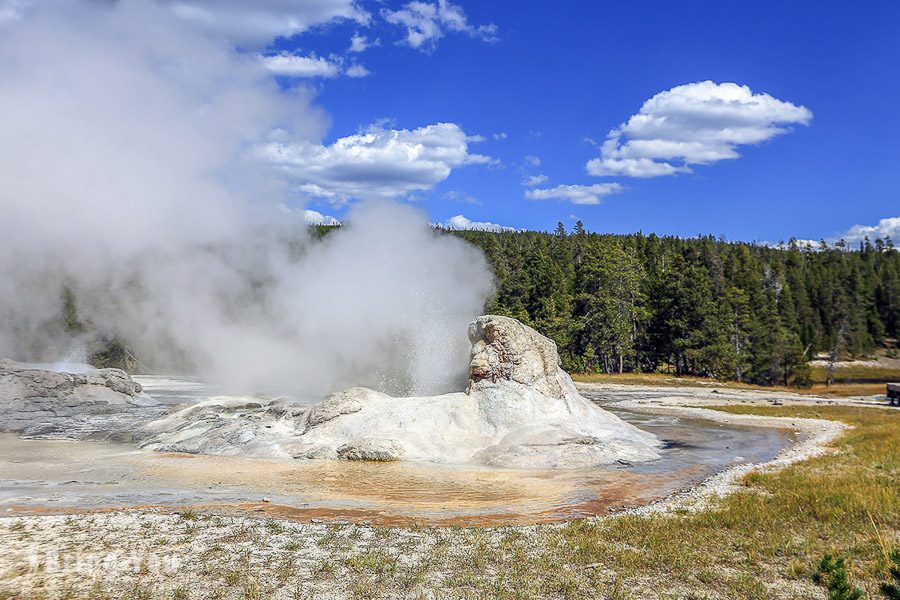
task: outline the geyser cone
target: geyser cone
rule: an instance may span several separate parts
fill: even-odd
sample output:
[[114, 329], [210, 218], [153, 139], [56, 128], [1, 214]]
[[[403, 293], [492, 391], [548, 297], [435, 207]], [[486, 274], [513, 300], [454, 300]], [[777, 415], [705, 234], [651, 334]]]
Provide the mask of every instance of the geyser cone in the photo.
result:
[[580, 396], [568, 375], [561, 369], [555, 343], [514, 319], [490, 315], [477, 318], [468, 328], [472, 347], [468, 391], [426, 397], [394, 397], [365, 388], [352, 388], [330, 396], [317, 405], [303, 409], [281, 400], [249, 405], [244, 401], [213, 398], [149, 425], [154, 437], [145, 446], [156, 450], [301, 459], [324, 458], [379, 461], [412, 460], [525, 468], [569, 468], [611, 463], [620, 460], [635, 462], [658, 458], [659, 442], [654, 436], [628, 424]]

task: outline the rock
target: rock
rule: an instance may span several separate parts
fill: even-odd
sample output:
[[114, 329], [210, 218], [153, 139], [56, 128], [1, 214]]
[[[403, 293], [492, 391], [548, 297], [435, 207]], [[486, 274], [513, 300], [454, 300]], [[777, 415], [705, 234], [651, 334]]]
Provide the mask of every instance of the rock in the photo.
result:
[[[140, 384], [134, 382], [128, 374], [118, 369], [99, 369], [86, 373], [73, 373], [59, 372], [38, 368], [25, 363], [20, 363], [7, 359], [0, 359], [0, 378], [3, 382], [3, 387], [0, 387], [0, 400], [9, 400], [14, 398], [45, 397], [51, 396], [64, 397], [78, 386], [97, 386], [90, 392], [97, 393], [102, 392], [101, 388], [107, 388], [122, 395], [133, 397], [143, 392]], [[78, 393], [84, 393], [87, 389], [81, 389]]]
[[337, 456], [342, 459], [349, 460], [386, 462], [402, 460], [403, 450], [401, 443], [395, 440], [381, 440], [369, 438], [364, 438], [345, 444], [337, 449]]
[[249, 399], [245, 397], [213, 397], [146, 424], [142, 429], [142, 437], [148, 438], [142, 443], [142, 447], [158, 451], [239, 456], [251, 456], [281, 458], [291, 458], [297, 454], [290, 444], [303, 433], [309, 409], [299, 410], [287, 400]]
[[148, 449], [298, 459], [337, 458], [348, 460], [416, 460], [449, 463], [469, 463], [518, 468], [566, 468], [615, 463], [618, 459], [634, 462], [656, 459], [661, 444], [654, 436], [627, 423], [579, 395], [568, 375], [561, 369], [555, 343], [514, 319], [490, 315], [477, 318], [468, 328], [472, 347], [467, 391], [427, 397], [394, 397], [366, 388], [352, 388], [330, 396], [302, 412], [281, 401], [263, 402], [261, 408], [249, 408], [246, 399], [212, 398], [149, 425]]
[[366, 388], [356, 387], [329, 396], [321, 403], [312, 407], [308, 415], [307, 426], [314, 427], [342, 415], [359, 412], [372, 397], [387, 396]]
[[534, 388], [544, 395], [554, 398], [561, 398], [566, 393], [557, 376], [561, 372], [556, 343], [513, 318], [489, 315], [479, 317], [469, 325], [468, 334], [472, 346], [471, 355], [469, 393], [476, 386], [505, 380]]
[[313, 460], [320, 459], [331, 459], [333, 460], [338, 458], [336, 449], [333, 447], [324, 445], [302, 452], [293, 455], [293, 458], [298, 460], [309, 459]]
[[140, 425], [159, 417], [165, 410], [150, 398], [141, 394], [141, 386], [120, 369], [102, 369], [79, 373], [57, 372], [0, 358], [0, 431], [19, 433], [23, 437], [52, 438], [132, 440]]

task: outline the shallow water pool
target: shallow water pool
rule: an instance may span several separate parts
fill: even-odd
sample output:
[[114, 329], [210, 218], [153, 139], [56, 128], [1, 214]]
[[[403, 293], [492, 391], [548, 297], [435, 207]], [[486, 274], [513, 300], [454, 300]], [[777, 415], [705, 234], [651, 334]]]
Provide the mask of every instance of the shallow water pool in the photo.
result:
[[[51, 440], [22, 440], [11, 434], [0, 434], [0, 514], [100, 510], [139, 506], [178, 511], [187, 507], [226, 513], [256, 513], [287, 518], [362, 521], [380, 524], [424, 524], [495, 525], [552, 522], [599, 514], [650, 503], [695, 485], [714, 474], [736, 464], [766, 462], [795, 441], [795, 433], [786, 429], [734, 426], [696, 419], [652, 415], [616, 409], [608, 392], [596, 400], [625, 420], [655, 434], [666, 443], [662, 458], [652, 462], [570, 470], [517, 470], [418, 463], [362, 463], [342, 461], [288, 461], [144, 452], [130, 444]], [[220, 393], [196, 381], [161, 377], [140, 379], [148, 394], [169, 404], [185, 404]]]

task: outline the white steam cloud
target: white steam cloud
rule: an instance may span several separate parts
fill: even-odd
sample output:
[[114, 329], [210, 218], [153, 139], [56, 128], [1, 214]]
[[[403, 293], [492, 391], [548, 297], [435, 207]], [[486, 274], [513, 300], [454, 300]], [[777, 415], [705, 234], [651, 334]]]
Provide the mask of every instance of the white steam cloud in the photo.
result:
[[355, 384], [374, 386], [392, 392], [431, 393], [452, 388], [464, 374], [467, 352], [466, 323], [480, 312], [492, 285], [482, 254], [460, 240], [432, 231], [425, 216], [410, 207], [386, 203], [359, 205], [350, 211], [344, 227], [320, 240], [308, 237], [303, 210], [283, 211], [287, 185], [272, 168], [258, 162], [253, 149], [273, 138], [313, 144], [324, 135], [328, 121], [303, 88], [281, 91], [252, 54], [240, 52], [155, 3], [134, 0], [116, 3], [46, 2], [4, 29], [0, 42], [0, 355], [25, 360], [54, 360], [66, 355], [75, 343], [94, 343], [93, 336], [65, 331], [61, 299], [65, 288], [74, 292], [79, 317], [91, 333], [121, 337], [144, 361], [163, 369], [188, 364], [219, 382], [248, 385], [269, 382], [313, 395]]

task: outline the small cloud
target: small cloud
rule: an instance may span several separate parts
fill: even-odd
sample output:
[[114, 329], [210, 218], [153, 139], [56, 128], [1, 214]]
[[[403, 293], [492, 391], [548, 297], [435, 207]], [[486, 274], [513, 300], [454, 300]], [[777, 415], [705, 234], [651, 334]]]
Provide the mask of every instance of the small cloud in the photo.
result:
[[292, 220], [301, 219], [306, 225], [316, 225], [337, 226], [341, 225], [341, 221], [330, 215], [326, 215], [317, 211], [309, 209], [299, 209], [288, 205], [284, 203], [278, 203], [274, 206], [279, 212]]
[[340, 74], [340, 65], [325, 58], [313, 55], [302, 56], [284, 52], [277, 55], [259, 57], [265, 68], [277, 75], [290, 77], [309, 78], [319, 77], [326, 78], [333, 78]]
[[543, 174], [542, 174], [528, 176], [522, 183], [523, 185], [529, 187], [534, 187], [542, 184], [547, 182], [549, 178]]
[[532, 200], [559, 200], [581, 205], [599, 205], [604, 197], [622, 192], [625, 188], [616, 182], [590, 185], [559, 185], [552, 188], [534, 189], [526, 192], [525, 197]]
[[541, 164], [541, 159], [538, 157], [533, 155], [529, 155], [524, 158], [526, 164], [531, 167], [539, 167]]
[[355, 78], [362, 78], [371, 75], [371, 72], [362, 65], [358, 64], [354, 64], [346, 69], [345, 73], [348, 77]]
[[515, 228], [501, 225], [495, 223], [483, 221], [472, 221], [461, 214], [450, 218], [441, 225], [452, 230], [471, 230], [496, 232], [505, 231], [518, 231]]
[[596, 176], [623, 176], [637, 178], [648, 178], [675, 174], [681, 172], [692, 172], [689, 166], [675, 166], [666, 162], [658, 162], [648, 158], [623, 158], [619, 159], [605, 158], [596, 158], [589, 160], [585, 167], [588, 174]]
[[481, 201], [477, 198], [467, 193], [459, 191], [452, 190], [445, 193], [443, 197], [448, 200], [455, 203], [474, 205], [480, 205]]
[[381, 13], [386, 22], [405, 28], [406, 32], [404, 43], [414, 48], [429, 52], [435, 48], [437, 43], [447, 32], [464, 33], [473, 38], [493, 43], [497, 38], [497, 27], [493, 24], [474, 26], [469, 23], [463, 9], [447, 0], [438, 0], [434, 2], [416, 0], [408, 3], [400, 10], [383, 9]]
[[305, 209], [303, 212], [303, 216], [306, 223], [310, 225], [340, 226], [341, 222], [336, 218], [332, 216], [323, 214], [315, 210]]
[[492, 134], [493, 138], [498, 141], [507, 139], [507, 137], [508, 137], [506, 132], [498, 132]]
[[375, 39], [374, 41], [370, 41], [367, 36], [356, 33], [351, 37], [351, 44], [347, 52], [355, 53], [359, 53], [363, 52], [369, 48], [381, 45], [380, 44], [380, 39]]
[[900, 217], [891, 217], [882, 219], [875, 226], [861, 225], [855, 225], [843, 233], [835, 236], [829, 239], [832, 243], [842, 239], [849, 244], [856, 244], [863, 241], [866, 236], [872, 243], [877, 237], [882, 239], [889, 238], [900, 246]]

